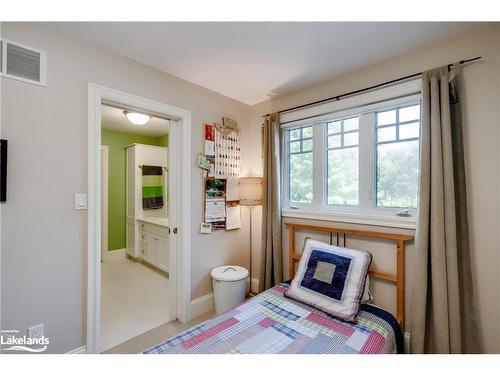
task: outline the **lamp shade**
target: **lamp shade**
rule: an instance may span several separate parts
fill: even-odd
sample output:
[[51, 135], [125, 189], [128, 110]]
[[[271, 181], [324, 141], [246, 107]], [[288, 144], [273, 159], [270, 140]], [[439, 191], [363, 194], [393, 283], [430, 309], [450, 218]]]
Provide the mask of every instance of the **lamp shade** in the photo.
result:
[[263, 177], [244, 177], [239, 179], [239, 185], [240, 205], [245, 206], [255, 206], [262, 205], [263, 201]]

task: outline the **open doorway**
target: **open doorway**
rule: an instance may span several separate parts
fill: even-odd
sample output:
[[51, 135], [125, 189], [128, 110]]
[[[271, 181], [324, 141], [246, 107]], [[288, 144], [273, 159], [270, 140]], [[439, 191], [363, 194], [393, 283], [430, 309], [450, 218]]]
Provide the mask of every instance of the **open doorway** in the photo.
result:
[[[88, 213], [87, 296], [86, 353], [98, 353], [102, 351], [103, 297], [103, 289], [104, 275], [101, 270], [107, 261], [111, 262], [115, 259], [123, 260], [123, 256], [135, 264], [153, 271], [167, 281], [167, 306], [168, 314], [160, 313], [162, 320], [167, 321], [179, 320], [166, 325], [184, 323], [190, 320], [191, 263], [190, 254], [191, 196], [191, 174], [184, 171], [191, 171], [191, 112], [183, 109], [94, 84], [89, 84], [89, 131], [88, 135], [89, 153]], [[140, 213], [136, 206], [131, 219], [126, 217], [125, 236], [125, 247], [113, 249], [116, 245], [110, 246], [110, 226], [109, 219], [113, 213], [111, 207], [109, 172], [105, 173], [101, 169], [110, 168], [111, 150], [101, 140], [101, 119], [105, 110], [105, 106], [119, 110], [123, 117], [125, 111], [146, 114], [152, 118], [163, 119], [168, 124], [167, 131], [156, 138], [168, 135], [167, 157], [163, 160], [165, 165], [157, 165], [150, 159], [144, 159], [141, 164], [151, 167], [161, 167], [162, 175], [150, 169], [145, 174], [144, 183], [145, 187], [154, 180], [144, 199], [149, 197], [148, 212]], [[134, 169], [139, 172], [134, 194], [143, 211], [143, 168]], [[147, 248], [138, 243], [141, 235], [155, 244]], [[160, 249], [168, 248], [168, 258], [161, 258]], [[107, 226], [108, 239], [102, 238], [103, 228]], [[154, 293], [142, 287], [142, 295]], [[126, 148], [131, 155], [133, 146]], [[147, 146], [161, 148], [161, 144]], [[125, 197], [125, 209], [127, 213], [127, 197]], [[115, 293], [110, 294], [115, 298], [121, 298]], [[141, 320], [136, 311], [135, 320]], [[129, 227], [130, 222], [134, 222], [134, 228]], [[163, 185], [157, 181], [163, 177]], [[160, 241], [162, 236], [168, 240]], [[163, 200], [157, 199], [163, 194]], [[114, 318], [113, 324], [119, 320]], [[129, 235], [135, 238], [128, 239]]]
[[101, 104], [101, 296], [101, 335], [100, 352], [108, 350], [134, 337], [175, 319], [175, 299], [169, 291], [171, 287], [170, 274], [170, 258], [176, 258], [170, 253], [169, 242], [170, 237], [168, 192], [169, 182], [168, 164], [169, 120], [155, 116], [134, 112], [121, 106]]

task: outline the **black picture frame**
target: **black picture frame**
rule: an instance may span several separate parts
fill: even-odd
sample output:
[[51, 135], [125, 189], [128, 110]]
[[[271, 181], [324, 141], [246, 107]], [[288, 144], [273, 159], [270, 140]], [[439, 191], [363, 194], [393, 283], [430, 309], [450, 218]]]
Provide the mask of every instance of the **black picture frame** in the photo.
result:
[[1, 139], [0, 142], [0, 202], [6, 202], [7, 198], [7, 148], [8, 144], [7, 140]]

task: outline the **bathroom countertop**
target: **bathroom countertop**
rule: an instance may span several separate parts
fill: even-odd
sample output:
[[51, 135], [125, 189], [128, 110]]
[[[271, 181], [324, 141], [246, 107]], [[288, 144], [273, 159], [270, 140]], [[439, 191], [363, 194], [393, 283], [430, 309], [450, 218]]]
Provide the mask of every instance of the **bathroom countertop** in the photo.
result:
[[148, 218], [140, 218], [136, 220], [141, 221], [146, 223], [160, 226], [169, 228], [169, 220], [168, 218], [156, 217], [152, 217]]

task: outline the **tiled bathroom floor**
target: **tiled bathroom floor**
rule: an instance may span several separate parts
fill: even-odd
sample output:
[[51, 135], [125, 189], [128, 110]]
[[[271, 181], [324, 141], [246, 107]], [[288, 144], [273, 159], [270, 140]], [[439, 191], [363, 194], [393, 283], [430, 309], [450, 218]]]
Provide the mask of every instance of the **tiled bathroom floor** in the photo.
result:
[[144, 333], [167, 322], [168, 318], [168, 279], [164, 276], [139, 263], [134, 262], [128, 259], [121, 259], [102, 263], [102, 303], [101, 326], [101, 352], [105, 351], [134, 337]]

